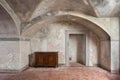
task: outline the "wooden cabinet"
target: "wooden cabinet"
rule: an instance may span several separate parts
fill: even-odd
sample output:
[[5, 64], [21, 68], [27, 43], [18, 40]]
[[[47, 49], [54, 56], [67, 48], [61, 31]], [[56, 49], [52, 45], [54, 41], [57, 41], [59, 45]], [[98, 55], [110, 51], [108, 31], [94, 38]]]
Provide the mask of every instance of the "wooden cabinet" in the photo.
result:
[[33, 62], [32, 66], [37, 67], [57, 67], [58, 65], [58, 52], [36, 52], [32, 55], [35, 56], [30, 58], [35, 58], [30, 60], [35, 60], [31, 62]]

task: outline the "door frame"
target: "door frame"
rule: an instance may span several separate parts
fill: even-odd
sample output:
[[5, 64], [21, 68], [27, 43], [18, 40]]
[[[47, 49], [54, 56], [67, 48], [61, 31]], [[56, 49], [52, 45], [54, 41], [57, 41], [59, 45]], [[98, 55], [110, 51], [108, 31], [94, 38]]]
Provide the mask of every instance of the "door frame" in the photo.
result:
[[86, 47], [85, 52], [86, 59], [84, 60], [86, 60], [85, 63], [86, 66], [89, 66], [89, 39], [88, 41], [89, 37], [89, 33], [88, 35], [89, 31], [85, 30], [78, 30], [80, 31], [76, 30], [66, 30], [65, 33], [65, 65], [68, 66], [69, 66], [69, 47], [70, 35], [73, 34], [84, 34], [85, 36], [86, 41], [85, 42]]

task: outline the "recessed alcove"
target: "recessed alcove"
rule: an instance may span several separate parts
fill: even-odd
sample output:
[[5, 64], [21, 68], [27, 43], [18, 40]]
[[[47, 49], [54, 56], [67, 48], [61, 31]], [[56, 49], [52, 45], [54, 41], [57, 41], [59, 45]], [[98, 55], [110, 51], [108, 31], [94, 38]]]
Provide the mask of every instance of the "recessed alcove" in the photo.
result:
[[[45, 51], [43, 52], [57, 51], [58, 53], [58, 64], [62, 64], [68, 66], [69, 66], [69, 62], [70, 56], [67, 54], [69, 54], [69, 50], [68, 47], [71, 42], [68, 41], [70, 41], [69, 38], [70, 38], [69, 36], [73, 34], [76, 35], [84, 35], [84, 37], [80, 37], [82, 38], [79, 40], [85, 39], [82, 41], [86, 41], [84, 42], [85, 44], [80, 48], [84, 49], [84, 53], [81, 54], [81, 55], [84, 60], [82, 61], [84, 65], [89, 66], [97, 66], [107, 70], [110, 70], [110, 62], [111, 64], [110, 57], [110, 38], [108, 34], [98, 26], [93, 23], [88, 21], [88, 26], [84, 24], [79, 23], [79, 18], [76, 18], [76, 21], [68, 20], [62, 20], [63, 16], [61, 16], [61, 20], [57, 20], [53, 22], [46, 24], [42, 23], [44, 24], [39, 23], [39, 22], [33, 25], [28, 29], [30, 31], [31, 29], [33, 33], [27, 34], [29, 33], [25, 31], [23, 34], [23, 36], [29, 36], [31, 39], [30, 44], [32, 53], [36, 51]], [[69, 16], [68, 19], [72, 18], [72, 16]], [[34, 28], [34, 29], [32, 28], [33, 26]], [[74, 18], [75, 20], [75, 17]], [[38, 27], [39, 26], [41, 27]], [[74, 43], [74, 40], [73, 42]], [[105, 58], [106, 57], [108, 58]], [[103, 60], [105, 61], [102, 61]]]

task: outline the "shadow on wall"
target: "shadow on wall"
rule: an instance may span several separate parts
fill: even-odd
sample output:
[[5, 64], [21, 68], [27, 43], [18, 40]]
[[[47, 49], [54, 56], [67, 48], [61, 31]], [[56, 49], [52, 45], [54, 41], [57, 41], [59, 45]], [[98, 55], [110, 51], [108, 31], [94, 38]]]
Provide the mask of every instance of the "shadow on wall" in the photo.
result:
[[100, 51], [99, 58], [100, 56], [99, 61], [100, 66], [99, 64], [99, 66], [104, 69], [110, 71], [111, 69], [111, 57], [110, 52], [111, 54], [110, 50], [111, 46], [110, 48], [110, 40], [105, 40], [107, 41], [101, 41], [100, 44]]
[[32, 67], [33, 67], [35, 63], [33, 62], [35, 62], [34, 58], [35, 60], [34, 56], [35, 57], [34, 53], [32, 53], [28, 55], [29, 61], [29, 66]]
[[77, 39], [81, 41], [79, 41], [77, 42], [78, 46], [77, 44], [77, 61], [82, 64], [85, 65], [86, 63], [86, 53], [85, 55], [86, 51], [86, 47], [85, 49], [86, 45], [85, 40], [86, 42], [85, 36], [86, 35], [82, 34], [78, 36], [81, 37]]
[[113, 75], [109, 74], [106, 74], [107, 78], [110, 80], [120, 80], [120, 78], [119, 74], [115, 75], [117, 74], [111, 74]]

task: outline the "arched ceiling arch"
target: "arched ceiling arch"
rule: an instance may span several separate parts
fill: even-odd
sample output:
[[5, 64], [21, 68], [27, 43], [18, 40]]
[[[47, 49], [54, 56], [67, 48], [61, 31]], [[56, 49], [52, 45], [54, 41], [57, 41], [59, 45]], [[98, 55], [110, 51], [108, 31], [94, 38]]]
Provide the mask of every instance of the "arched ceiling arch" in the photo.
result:
[[17, 27], [16, 26], [16, 25], [11, 17], [7, 11], [0, 5], [0, 37], [18, 37], [19, 36], [19, 32]]
[[20, 29], [21, 21], [20, 20], [14, 11], [5, 0], [0, 0], [0, 6], [6, 10], [6, 14], [7, 12], [11, 17], [15, 23], [16, 26], [19, 34], [20, 34]]
[[[97, 34], [98, 37], [102, 40], [110, 40], [110, 36], [107, 34], [108, 33], [104, 31], [101, 27], [86, 19], [79, 17], [71, 15], [67, 15], [69, 14], [65, 15], [60, 15], [52, 17], [50, 17], [42, 21], [39, 21], [41, 22], [38, 21], [32, 25], [30, 25], [30, 27], [24, 30], [22, 34], [22, 36], [26, 36], [27, 37], [26, 35], [29, 35], [33, 33], [33, 34], [39, 30], [41, 24], [41, 26], [45, 26], [42, 24], [48, 24], [55, 23], [61, 21], [70, 21], [78, 23], [80, 25], [85, 25], [83, 26], [90, 30], [96, 34]], [[39, 25], [38, 27], [38, 22], [39, 24]]]
[[51, 0], [53, 1], [49, 0], [43, 0], [38, 6], [32, 15], [31, 18], [32, 19], [41, 15], [45, 14], [46, 12], [55, 11], [59, 11], [64, 10], [69, 11], [73, 10], [71, 11], [77, 11], [81, 13], [83, 13], [87, 15], [90, 15], [96, 17], [97, 16], [93, 8], [90, 4], [88, 0]]
[[31, 0], [5, 0], [14, 11], [21, 21], [22, 22], [27, 22], [28, 20], [29, 19], [36, 8], [37, 6], [42, 0], [33, 0], [35, 1]]

